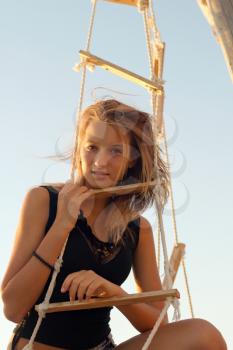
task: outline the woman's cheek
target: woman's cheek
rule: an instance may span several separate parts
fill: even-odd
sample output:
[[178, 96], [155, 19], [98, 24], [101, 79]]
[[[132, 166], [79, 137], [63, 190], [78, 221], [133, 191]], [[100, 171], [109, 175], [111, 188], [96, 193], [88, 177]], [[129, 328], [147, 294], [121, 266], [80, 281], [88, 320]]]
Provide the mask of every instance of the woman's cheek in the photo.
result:
[[117, 160], [116, 158], [113, 166], [114, 168], [114, 172], [116, 175], [117, 179], [119, 179], [123, 178], [124, 174], [125, 173], [127, 168], [125, 159], [122, 157], [118, 157]]
[[89, 153], [90, 154], [84, 154], [82, 158], [83, 170], [87, 171], [90, 166], [91, 168], [91, 165], [93, 161], [94, 157], [93, 155]]

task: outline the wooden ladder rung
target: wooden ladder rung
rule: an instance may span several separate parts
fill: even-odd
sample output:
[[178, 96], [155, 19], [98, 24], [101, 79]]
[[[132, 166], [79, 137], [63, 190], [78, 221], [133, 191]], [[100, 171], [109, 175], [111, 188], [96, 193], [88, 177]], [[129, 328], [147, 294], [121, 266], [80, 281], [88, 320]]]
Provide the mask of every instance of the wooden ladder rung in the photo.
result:
[[[126, 295], [128, 296], [119, 297], [105, 298], [101, 297], [97, 298], [92, 298], [87, 301], [84, 300], [80, 302], [78, 301], [53, 303], [49, 304], [48, 309], [44, 312], [48, 313], [77, 310], [89, 309], [107, 307], [111, 306], [126, 305], [135, 303], [148, 302], [163, 301], [169, 297], [176, 298], [180, 297], [179, 293], [177, 289], [168, 289], [170, 290], [165, 290], [145, 292], [141, 293], [131, 294]], [[38, 304], [34, 307], [38, 311]]]
[[136, 0], [106, 0], [104, 1], [111, 2], [121, 4], [135, 6], [137, 6], [137, 2], [139, 1]]
[[85, 59], [87, 63], [93, 64], [99, 66], [104, 69], [108, 70], [117, 75], [122, 77], [123, 78], [131, 81], [148, 89], [149, 88], [154, 90], [157, 92], [163, 91], [163, 88], [162, 83], [164, 82], [158, 81], [159, 82], [154, 82], [141, 76], [130, 71], [110, 62], [96, 56], [95, 56], [88, 52], [81, 50], [79, 52], [81, 58]]
[[[178, 270], [184, 254], [185, 250], [185, 244], [181, 243], [178, 243], [173, 249], [171, 257], [169, 262], [171, 274], [172, 283], [174, 283]], [[162, 284], [165, 289], [167, 285], [167, 282], [166, 277], [165, 277]]]
[[[111, 2], [119, 4], [134, 6], [137, 6], [138, 4], [138, 0], [106, 0], [104, 1]], [[146, 6], [147, 8], [148, 6], [149, 1], [147, 0], [145, 4]]]
[[142, 191], [145, 187], [155, 187], [155, 186], [157, 182], [155, 179], [154, 181], [148, 182], [139, 183], [124, 185], [119, 186], [109, 187], [106, 188], [93, 190], [93, 194], [94, 196], [98, 196], [98, 198], [107, 198], [112, 195], [121, 195], [128, 194], [135, 191], [138, 192]]

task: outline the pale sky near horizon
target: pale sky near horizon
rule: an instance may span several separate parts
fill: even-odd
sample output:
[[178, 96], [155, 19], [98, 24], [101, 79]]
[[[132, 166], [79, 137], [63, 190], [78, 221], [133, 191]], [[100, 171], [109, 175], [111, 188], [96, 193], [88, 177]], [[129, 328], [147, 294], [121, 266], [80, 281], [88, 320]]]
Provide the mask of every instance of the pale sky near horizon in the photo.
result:
[[[175, 201], [177, 213], [177, 224], [180, 241], [186, 244], [186, 261], [195, 315], [208, 320], [218, 327], [226, 339], [229, 349], [233, 349], [232, 320], [233, 304], [232, 300], [233, 288], [232, 268], [233, 264], [232, 246], [233, 242], [232, 200], [233, 190], [232, 184], [233, 172], [232, 149], [233, 111], [232, 84], [221, 50], [199, 8], [196, 1], [182, 1], [157, 0], [155, 4], [157, 21], [162, 38], [166, 43], [166, 54], [164, 75], [166, 96], [165, 103], [165, 120], [167, 130]], [[40, 157], [58, 153], [70, 144], [74, 126], [75, 112], [79, 97], [80, 75], [71, 69], [79, 59], [78, 51], [85, 48], [90, 12], [90, 1], [56, 0], [34, 2], [24, 0], [1, 2], [0, 21], [1, 25], [0, 38], [1, 57], [0, 72], [0, 93], [1, 143], [2, 156], [1, 177], [0, 227], [3, 239], [0, 249], [0, 280], [3, 276], [9, 259], [20, 208], [27, 189], [47, 181], [66, 181], [69, 176], [69, 163], [57, 163]], [[135, 8], [98, 1], [94, 35], [90, 52], [149, 78], [149, 72], [142, 18]], [[143, 89], [97, 68], [94, 73], [88, 72], [85, 105], [102, 96], [112, 96], [146, 111], [151, 111], [149, 97]], [[117, 343], [135, 334], [135, 330], [120, 313], [114, 310], [112, 314], [112, 332]], [[6, 320], [0, 309], [0, 348], [5, 349], [14, 324]], [[181, 270], [177, 279], [175, 286], [181, 293], [181, 306], [182, 318], [189, 317], [188, 306]], [[170, 252], [173, 242], [170, 212], [166, 209], [164, 218], [168, 237], [168, 247]], [[145, 215], [149, 218], [155, 231], [156, 226], [153, 211], [148, 211]], [[124, 285], [127, 291], [133, 292], [133, 281], [131, 277]], [[114, 93], [110, 89], [132, 94], [127, 96]]]

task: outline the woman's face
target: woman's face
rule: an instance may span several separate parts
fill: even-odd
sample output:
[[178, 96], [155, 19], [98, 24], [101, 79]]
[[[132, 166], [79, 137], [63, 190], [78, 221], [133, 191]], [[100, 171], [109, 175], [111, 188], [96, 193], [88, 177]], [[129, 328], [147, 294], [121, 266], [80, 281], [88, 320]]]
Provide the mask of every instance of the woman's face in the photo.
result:
[[113, 186], [120, 180], [122, 179], [128, 168], [130, 152], [130, 146], [129, 135], [127, 134], [125, 129], [115, 126], [114, 126], [102, 121], [97, 121], [91, 120], [85, 131], [85, 133], [80, 146], [80, 155], [82, 175], [84, 176], [86, 185], [88, 185], [93, 188], [103, 188]]

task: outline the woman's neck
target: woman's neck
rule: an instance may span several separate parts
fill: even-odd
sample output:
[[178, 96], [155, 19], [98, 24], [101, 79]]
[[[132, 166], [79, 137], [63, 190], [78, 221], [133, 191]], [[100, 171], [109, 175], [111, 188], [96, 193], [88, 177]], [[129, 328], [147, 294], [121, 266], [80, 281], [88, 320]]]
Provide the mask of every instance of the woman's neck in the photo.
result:
[[85, 200], [81, 206], [81, 210], [83, 211], [84, 215], [91, 223], [95, 221], [98, 218], [102, 217], [105, 212], [106, 214], [107, 200], [107, 199], [100, 198], [96, 198], [96, 195]]

